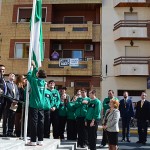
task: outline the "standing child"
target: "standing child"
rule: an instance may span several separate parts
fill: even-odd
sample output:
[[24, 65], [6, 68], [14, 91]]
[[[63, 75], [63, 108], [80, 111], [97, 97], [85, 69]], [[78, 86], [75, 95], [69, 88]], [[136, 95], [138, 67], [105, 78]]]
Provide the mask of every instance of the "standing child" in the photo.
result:
[[[33, 71], [30, 70], [27, 75], [27, 80], [28, 80], [30, 84], [31, 90], [29, 97], [30, 97], [29, 101], [29, 105], [30, 121], [30, 128], [31, 142], [30, 142], [26, 145], [32, 146], [36, 146], [37, 144], [41, 146], [43, 145], [43, 141], [44, 123], [44, 106], [45, 96], [45, 92], [46, 86], [45, 88], [46, 83], [44, 79], [45, 77], [46, 79], [46, 74], [44, 70], [40, 70], [38, 71], [35, 66], [35, 63], [32, 64], [34, 68]], [[37, 139], [38, 137], [38, 143], [36, 143]]]

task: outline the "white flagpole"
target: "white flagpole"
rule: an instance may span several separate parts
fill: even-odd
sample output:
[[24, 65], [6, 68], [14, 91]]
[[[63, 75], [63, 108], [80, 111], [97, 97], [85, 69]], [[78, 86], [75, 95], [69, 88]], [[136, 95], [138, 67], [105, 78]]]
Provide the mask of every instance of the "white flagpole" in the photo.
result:
[[[31, 22], [32, 21], [31, 25], [30, 40], [29, 54], [28, 63], [28, 71], [30, 70], [31, 66], [32, 52], [33, 43], [34, 39], [34, 21], [35, 17], [34, 19], [35, 14], [36, 0], [33, 0], [32, 16]], [[25, 112], [24, 128], [24, 136], [25, 144], [27, 144], [27, 134], [28, 120], [29, 101], [29, 82], [27, 82], [26, 97]]]

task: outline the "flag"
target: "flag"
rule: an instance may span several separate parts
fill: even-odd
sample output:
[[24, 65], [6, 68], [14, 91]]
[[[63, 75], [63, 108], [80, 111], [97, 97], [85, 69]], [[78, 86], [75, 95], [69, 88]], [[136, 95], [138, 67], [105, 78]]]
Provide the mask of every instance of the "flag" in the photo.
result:
[[[31, 68], [31, 60], [34, 60], [36, 67], [41, 67], [41, 62], [44, 58], [43, 51], [43, 45], [42, 28], [42, 0], [33, 0], [33, 4], [31, 20], [30, 29], [31, 30], [30, 35], [30, 46], [29, 51], [28, 68], [28, 72]], [[29, 99], [29, 82], [27, 82], [26, 95], [25, 113], [24, 126], [24, 135], [25, 143], [27, 144], [28, 141], [27, 136], [28, 117]]]
[[32, 10], [31, 23], [31, 29], [30, 40], [30, 44], [31, 48], [30, 49], [32, 52], [32, 61], [33, 59], [37, 68], [41, 67], [41, 60], [42, 62], [44, 58], [43, 49], [43, 43], [42, 26], [42, 0], [35, 0], [35, 2]]

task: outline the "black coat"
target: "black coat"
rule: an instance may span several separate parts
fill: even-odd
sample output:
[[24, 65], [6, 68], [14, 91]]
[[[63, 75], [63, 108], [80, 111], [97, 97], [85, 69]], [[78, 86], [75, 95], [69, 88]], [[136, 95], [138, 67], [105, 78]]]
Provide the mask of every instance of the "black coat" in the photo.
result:
[[126, 104], [123, 98], [122, 100], [120, 100], [119, 110], [120, 110], [121, 117], [129, 117], [129, 118], [134, 116], [134, 111], [132, 101], [131, 99], [127, 99]]
[[136, 110], [136, 114], [135, 115], [136, 119], [141, 121], [145, 121], [150, 119], [150, 104], [146, 99], [142, 107], [141, 109], [141, 100], [137, 102]]

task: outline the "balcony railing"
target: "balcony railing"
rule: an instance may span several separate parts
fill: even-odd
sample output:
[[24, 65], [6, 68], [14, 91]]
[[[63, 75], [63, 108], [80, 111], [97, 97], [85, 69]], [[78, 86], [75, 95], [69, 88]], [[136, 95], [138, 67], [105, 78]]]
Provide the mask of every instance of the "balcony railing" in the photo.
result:
[[150, 0], [114, 0], [114, 7], [148, 7], [150, 4]]
[[148, 64], [150, 60], [150, 57], [131, 57], [127, 56], [129, 57], [122, 56], [122, 57], [115, 58], [114, 61], [114, 66], [121, 64]]
[[150, 25], [150, 20], [122, 20], [118, 21], [118, 22], [114, 24], [114, 30], [115, 30], [121, 27], [147, 27], [148, 25], [149, 23]]

